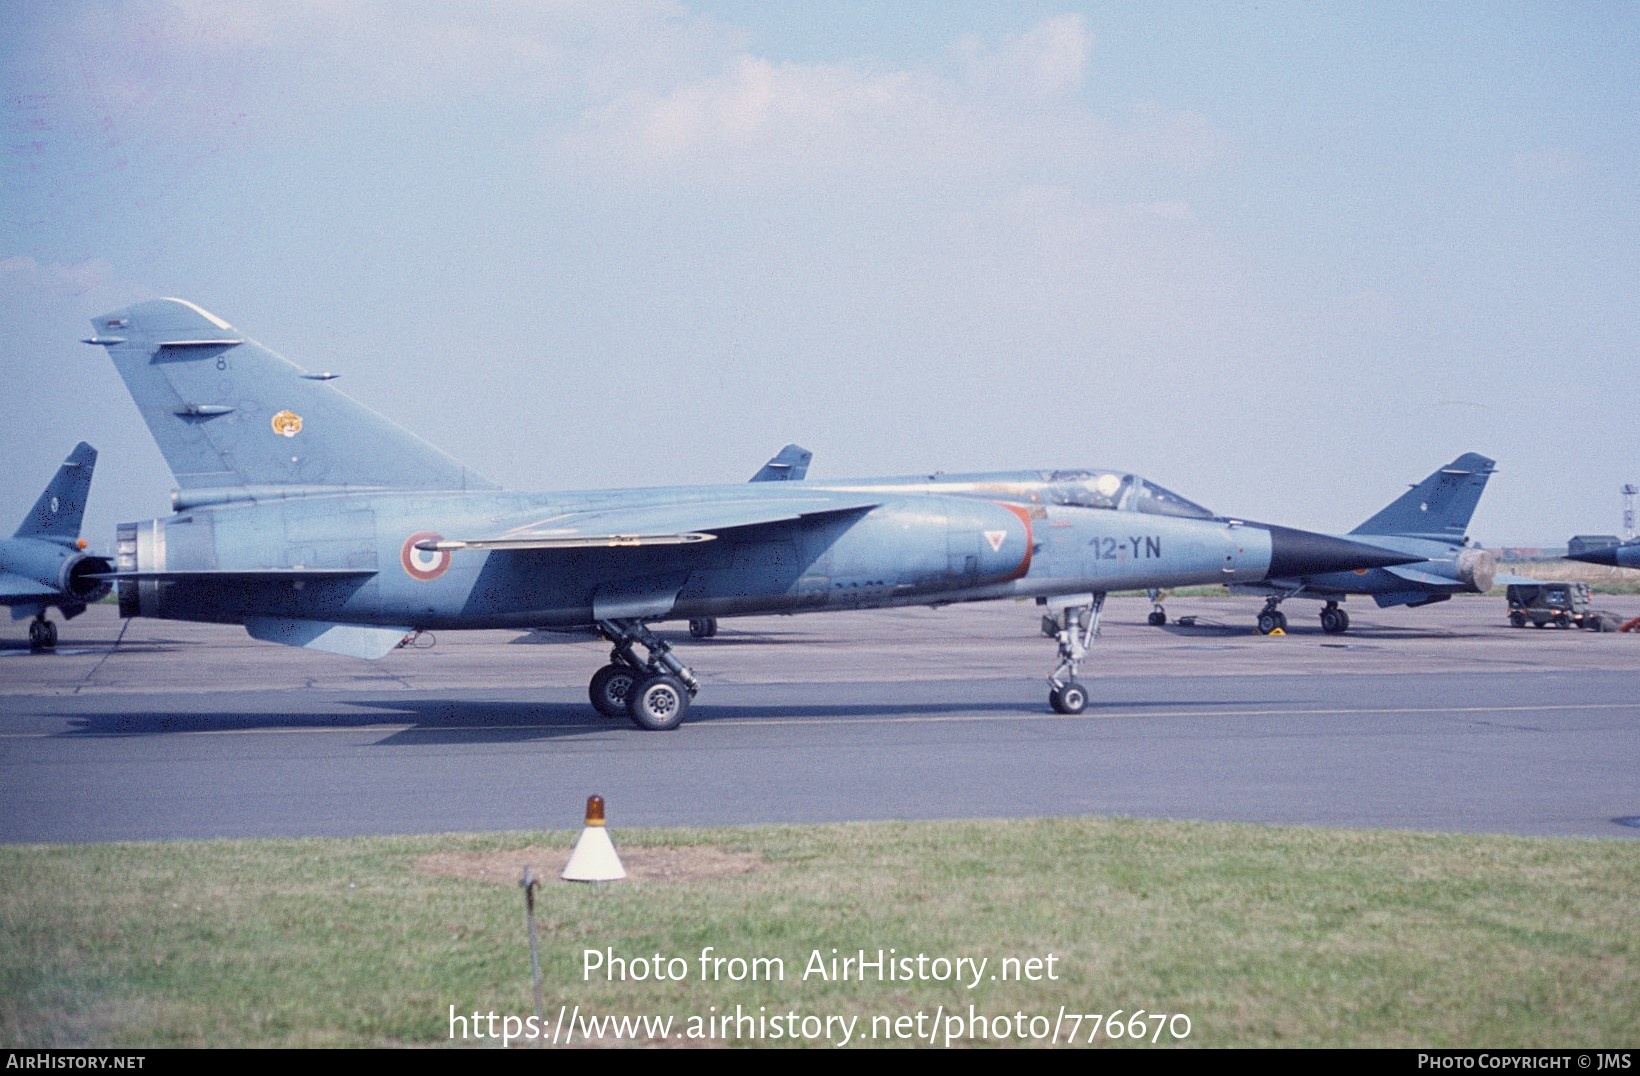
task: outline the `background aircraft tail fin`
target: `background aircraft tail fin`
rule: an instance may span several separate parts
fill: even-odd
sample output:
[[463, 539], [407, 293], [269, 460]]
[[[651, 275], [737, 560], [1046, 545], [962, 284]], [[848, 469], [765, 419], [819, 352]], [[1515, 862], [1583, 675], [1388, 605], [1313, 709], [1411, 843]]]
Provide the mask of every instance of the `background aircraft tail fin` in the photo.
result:
[[94, 335], [86, 342], [105, 346], [182, 490], [331, 490], [345, 488], [382, 488], [451, 490], [496, 488], [488, 479], [337, 390], [332, 374], [307, 372], [197, 306], [175, 298], [142, 303], [93, 319]]
[[753, 482], [776, 481], [800, 481], [804, 479], [813, 453], [792, 442], [785, 446], [760, 469], [749, 481]]
[[1494, 461], [1475, 453], [1467, 453], [1433, 473], [1351, 532], [1356, 535], [1392, 535], [1458, 542], [1463, 538], [1479, 500], [1495, 467]]
[[83, 440], [70, 453], [46, 487], [15, 533], [18, 538], [42, 538], [72, 541], [78, 538], [98, 452]]

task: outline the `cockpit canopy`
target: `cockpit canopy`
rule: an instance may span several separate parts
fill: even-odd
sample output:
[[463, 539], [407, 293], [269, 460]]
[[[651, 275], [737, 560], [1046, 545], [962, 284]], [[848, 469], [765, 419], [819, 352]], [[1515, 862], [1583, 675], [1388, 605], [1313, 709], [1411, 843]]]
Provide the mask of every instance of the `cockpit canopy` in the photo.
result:
[[1218, 519], [1214, 512], [1133, 473], [1092, 469], [962, 473], [937, 472], [925, 475], [838, 483], [830, 488], [878, 491], [888, 491], [904, 488], [1027, 504], [1071, 506], [1199, 519]]
[[1213, 512], [1173, 492], [1133, 474], [1094, 470], [1063, 470], [1049, 473], [1044, 489], [1045, 499], [1052, 503], [1189, 518], [1214, 519]]

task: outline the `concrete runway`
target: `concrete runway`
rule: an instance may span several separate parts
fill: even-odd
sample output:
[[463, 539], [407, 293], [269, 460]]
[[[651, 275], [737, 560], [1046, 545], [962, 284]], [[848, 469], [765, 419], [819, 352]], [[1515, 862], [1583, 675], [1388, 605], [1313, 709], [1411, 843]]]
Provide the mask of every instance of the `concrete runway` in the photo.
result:
[[[1502, 599], [1462, 599], [1416, 611], [1352, 603], [1349, 635], [1321, 634], [1312, 603], [1288, 602], [1291, 635], [1267, 638], [1251, 632], [1257, 599], [1179, 599], [1169, 613], [1203, 617], [1198, 628], [1145, 626], [1146, 601], [1115, 598], [1084, 678], [1093, 701], [1076, 719], [1050, 713], [1043, 678], [1056, 662], [1035, 606], [1018, 603], [727, 621], [713, 641], [672, 633], [703, 684], [687, 724], [660, 735], [595, 716], [584, 686], [608, 650], [593, 640], [540, 641], [508, 632], [445, 633], [373, 663], [253, 642], [239, 628], [117, 618], [106, 604], [65, 625], [57, 654], [28, 655], [21, 625], [0, 646], [0, 841], [12, 843], [575, 828], [586, 794], [605, 795], [612, 827], [899, 819], [1105, 815], [1638, 839], [1640, 831], [1616, 820], [1640, 814], [1640, 636], [1507, 627]], [[1596, 604], [1626, 617], [1640, 613], [1640, 597], [1601, 597]]]

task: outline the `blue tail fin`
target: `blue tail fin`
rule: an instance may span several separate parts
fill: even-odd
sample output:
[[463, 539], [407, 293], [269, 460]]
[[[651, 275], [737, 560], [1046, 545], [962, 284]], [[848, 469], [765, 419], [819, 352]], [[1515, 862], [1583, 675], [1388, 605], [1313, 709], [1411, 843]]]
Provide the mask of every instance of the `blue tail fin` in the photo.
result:
[[334, 374], [306, 372], [195, 305], [175, 298], [145, 302], [93, 319], [95, 335], [86, 341], [106, 347], [182, 490], [184, 502], [232, 498], [259, 491], [294, 493], [366, 488], [452, 490], [496, 488], [488, 479], [345, 395], [331, 383]]
[[780, 481], [800, 481], [804, 479], [813, 454], [795, 443], [786, 445], [759, 470], [749, 481], [753, 482]]
[[65, 460], [15, 533], [17, 538], [41, 538], [72, 542], [78, 538], [98, 452], [86, 442], [80, 442]]
[[1461, 541], [1489, 478], [1495, 468], [1494, 461], [1475, 453], [1466, 453], [1428, 477], [1352, 531], [1350, 534], [1416, 537], [1440, 541]]

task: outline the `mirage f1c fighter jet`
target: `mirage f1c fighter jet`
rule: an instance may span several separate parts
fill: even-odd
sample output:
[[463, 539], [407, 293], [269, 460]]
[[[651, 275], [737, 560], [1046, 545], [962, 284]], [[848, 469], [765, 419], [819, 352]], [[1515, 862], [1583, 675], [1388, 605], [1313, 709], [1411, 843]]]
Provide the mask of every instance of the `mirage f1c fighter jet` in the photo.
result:
[[83, 441], [70, 453], [11, 538], [0, 540], [0, 603], [11, 606], [13, 619], [33, 618], [28, 630], [31, 649], [38, 652], [55, 648], [58, 628], [45, 615], [50, 607], [58, 607], [66, 618], [73, 618], [109, 592], [109, 584], [102, 576], [112, 570], [108, 559], [84, 553], [87, 544], [79, 534], [97, 456], [96, 450]]
[[1380, 608], [1399, 606], [1418, 607], [1448, 600], [1455, 594], [1484, 593], [1495, 585], [1537, 581], [1498, 573], [1496, 555], [1471, 543], [1465, 532], [1495, 466], [1493, 460], [1476, 453], [1466, 453], [1426, 477], [1344, 537], [1404, 553], [1410, 562], [1383, 567], [1296, 574], [1284, 577], [1272, 572], [1272, 578], [1256, 582], [1231, 584], [1232, 592], [1264, 595], [1267, 600], [1257, 619], [1257, 630], [1264, 635], [1286, 627], [1286, 618], [1278, 606], [1292, 596], [1323, 601], [1320, 618], [1323, 631], [1332, 634], [1347, 632], [1350, 618], [1339, 603], [1352, 594], [1371, 596]]
[[1577, 553], [1568, 553], [1566, 559], [1611, 567], [1628, 568], [1640, 568], [1640, 539], [1630, 539], [1625, 542], [1594, 549], [1586, 549]]
[[770, 481], [807, 468], [804, 455], [781, 457], [765, 480], [732, 485], [563, 493], [509, 492], [339, 392], [328, 373], [306, 372], [191, 303], [165, 298], [95, 318], [90, 343], [108, 350], [178, 482], [171, 517], [120, 526], [116, 578], [122, 614], [240, 624], [260, 639], [363, 657], [383, 657], [413, 630], [463, 628], [596, 629], [612, 646], [609, 662], [590, 679], [590, 700], [601, 713], [660, 731], [680, 724], [698, 687], [694, 673], [648, 625], [660, 621], [1037, 597], [1066, 611], [1049, 698], [1056, 711], [1077, 714], [1087, 705], [1087, 691], [1077, 680], [1107, 590], [1262, 579], [1393, 565], [1413, 558], [1356, 541], [1280, 527], [1204, 518], [1152, 497], [1153, 512], [1112, 510], [1115, 498], [1140, 480], [1105, 472], [1069, 471], [934, 480]]

